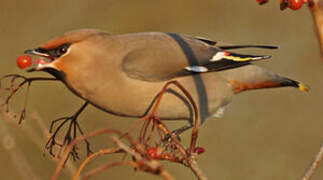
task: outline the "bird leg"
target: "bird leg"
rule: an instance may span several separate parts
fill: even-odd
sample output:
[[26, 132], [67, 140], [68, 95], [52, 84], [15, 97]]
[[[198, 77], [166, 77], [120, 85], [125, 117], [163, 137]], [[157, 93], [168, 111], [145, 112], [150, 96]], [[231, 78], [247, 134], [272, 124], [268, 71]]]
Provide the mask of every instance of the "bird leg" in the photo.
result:
[[[74, 115], [67, 117], [63, 117], [52, 121], [49, 131], [51, 134], [53, 131], [54, 127], [56, 123], [60, 123], [57, 127], [52, 135], [47, 142], [45, 146], [46, 149], [48, 149], [50, 154], [55, 157], [55, 155], [53, 151], [54, 146], [59, 145], [62, 149], [65, 145], [69, 145], [77, 136], [77, 131], [79, 131], [81, 135], [85, 135], [84, 134], [77, 120], [78, 117], [82, 111], [86, 108], [89, 103], [87, 100], [81, 107]], [[68, 128], [63, 141], [64, 142], [60, 143], [56, 141], [56, 137], [61, 128], [65, 125], [68, 121], [69, 123]], [[71, 154], [74, 160], [79, 159], [78, 154], [78, 148], [74, 145]], [[90, 143], [85, 139], [84, 141], [86, 145], [87, 149], [87, 153], [89, 156], [92, 152], [90, 148]]]
[[[152, 139], [150, 137], [154, 128], [159, 120], [160, 120], [156, 115], [162, 98], [165, 93], [170, 85], [173, 84], [179, 88], [184, 94], [189, 101], [190, 101], [194, 111], [195, 118], [196, 122], [198, 118], [198, 113], [196, 104], [191, 96], [187, 90], [177, 81], [169, 81], [164, 85], [162, 89], [159, 93], [154, 105], [153, 105], [151, 114], [143, 118], [145, 121], [143, 126], [140, 132], [140, 139], [142, 142], [145, 138], [148, 128], [151, 123], [152, 120], [153, 122], [151, 126], [149, 135], [147, 139], [148, 140]], [[176, 136], [178, 140], [180, 140], [179, 135], [185, 131], [193, 127], [193, 125], [191, 121], [189, 124], [182, 127], [171, 132], [171, 134], [166, 134], [164, 138], [162, 138], [162, 142], [169, 141], [172, 134]], [[159, 135], [161, 134], [160, 132]]]
[[[156, 122], [160, 120], [156, 115], [162, 98], [165, 93], [166, 92], [168, 87], [174, 82], [172, 81], [170, 81], [165, 84], [162, 89], [158, 94], [156, 101], [155, 99], [155, 104], [153, 105], [151, 114], [146, 116], [143, 118], [144, 122], [144, 123], [140, 131], [139, 142], [140, 142], [147, 145], [152, 136], [153, 131], [156, 125]], [[162, 134], [159, 130], [158, 128], [157, 128], [159, 136], [162, 138]], [[146, 137], [147, 135], [147, 131], [149, 131], [148, 137]], [[151, 123], [151, 127], [149, 129], [149, 127]]]
[[[32, 82], [35, 81], [52, 81], [52, 80], [56, 81], [59, 80], [55, 78], [35, 77], [27, 77], [17, 74], [10, 74], [0, 77], [0, 89], [1, 87], [1, 81], [5, 79], [10, 79], [10, 82], [9, 87], [4, 88], [5, 90], [10, 91], [10, 93], [8, 97], [6, 99], [4, 105], [6, 109], [6, 110], [4, 111], [9, 112], [9, 105], [10, 101], [13, 97], [18, 91], [20, 89], [26, 84], [27, 84], [27, 88], [26, 92], [24, 105], [22, 110], [20, 116], [18, 123], [21, 124], [21, 122], [25, 119], [26, 115], [26, 108], [28, 100], [29, 90], [30, 87]], [[16, 84], [19, 79], [24, 80], [21, 82], [17, 84], [19, 85]]]
[[[179, 128], [172, 131], [171, 133], [177, 136], [176, 137], [180, 142], [181, 140], [180, 135], [184, 132], [192, 128], [194, 126], [190, 123], [188, 124], [183, 126]], [[169, 141], [171, 137], [170, 134], [166, 135], [162, 140], [162, 142], [166, 142]]]

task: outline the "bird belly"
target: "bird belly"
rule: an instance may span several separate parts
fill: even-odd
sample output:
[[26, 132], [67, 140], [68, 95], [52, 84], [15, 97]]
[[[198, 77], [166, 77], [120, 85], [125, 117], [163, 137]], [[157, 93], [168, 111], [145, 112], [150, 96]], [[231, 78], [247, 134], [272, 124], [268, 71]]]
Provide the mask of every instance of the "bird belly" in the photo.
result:
[[[112, 114], [121, 116], [134, 117], [142, 117], [151, 113], [152, 107], [155, 105], [157, 97], [167, 81], [159, 82], [151, 82], [134, 79], [127, 77], [118, 77], [115, 81], [107, 83], [94, 83], [96, 84], [100, 84], [100, 86], [95, 86], [88, 82], [87, 86], [75, 82], [69, 85], [77, 94], [98, 108]], [[177, 81], [189, 92], [197, 106], [197, 110], [202, 121], [203, 121], [209, 117], [233, 95], [232, 87], [215, 73], [207, 73], [194, 76], [189, 76], [172, 79]], [[163, 96], [157, 110], [157, 116], [162, 119], [176, 120], [180, 119], [187, 120], [191, 120], [194, 116], [194, 110], [190, 102], [182, 91], [174, 85], [171, 84]]]

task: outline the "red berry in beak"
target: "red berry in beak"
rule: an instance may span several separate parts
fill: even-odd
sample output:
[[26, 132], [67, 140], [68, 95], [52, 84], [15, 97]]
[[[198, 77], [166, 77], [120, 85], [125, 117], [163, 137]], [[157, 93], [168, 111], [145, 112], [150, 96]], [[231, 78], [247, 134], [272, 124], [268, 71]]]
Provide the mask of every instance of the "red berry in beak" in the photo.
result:
[[32, 61], [31, 57], [27, 55], [22, 55], [24, 56], [20, 56], [16, 59], [17, 65], [20, 69], [24, 69], [32, 65]]

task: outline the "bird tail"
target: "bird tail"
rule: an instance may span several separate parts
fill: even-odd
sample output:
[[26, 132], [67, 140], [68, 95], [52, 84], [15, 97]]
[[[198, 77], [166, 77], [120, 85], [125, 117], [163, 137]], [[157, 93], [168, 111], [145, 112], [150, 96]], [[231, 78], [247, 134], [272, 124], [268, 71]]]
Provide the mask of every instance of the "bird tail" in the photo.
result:
[[282, 78], [284, 79], [280, 82], [280, 86], [289, 86], [297, 88], [302, 91], [307, 91], [305, 92], [309, 91], [309, 87], [303, 83], [298, 81], [293, 80], [288, 78]]
[[261, 67], [254, 65], [248, 65], [239, 68], [231, 69], [223, 71], [219, 71], [220, 76], [221, 75], [230, 82], [235, 93], [237, 93], [248, 90], [257, 89], [269, 88], [280, 87], [293, 87], [297, 88], [302, 91], [309, 91], [309, 87], [302, 83], [298, 81], [292, 80], [292, 79], [281, 76]]

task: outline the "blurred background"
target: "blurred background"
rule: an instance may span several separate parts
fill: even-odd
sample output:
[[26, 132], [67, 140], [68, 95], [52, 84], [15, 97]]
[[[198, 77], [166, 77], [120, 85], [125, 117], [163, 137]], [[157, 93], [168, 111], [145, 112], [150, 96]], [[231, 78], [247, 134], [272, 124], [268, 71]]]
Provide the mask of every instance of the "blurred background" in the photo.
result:
[[[238, 0], [177, 0], [100, 0], [92, 1], [88, 0], [24, 1], [14, 0], [10, 1], [0, 0], [0, 11], [0, 76], [10, 73], [17, 73], [29, 76], [49, 76], [44, 73], [29, 74], [17, 68], [15, 60], [26, 49], [36, 47], [49, 39], [66, 31], [81, 28], [95, 28], [102, 29], [114, 34], [148, 31], [166, 31], [201, 36], [234, 44], [262, 44], [277, 45], [281, 48], [275, 51], [251, 49], [245, 51], [260, 54], [273, 54], [273, 59], [256, 63], [273, 71], [308, 84], [311, 88], [310, 92], [306, 93], [290, 88], [249, 91], [236, 96], [222, 118], [209, 120], [201, 129], [198, 144], [207, 150], [199, 158], [199, 164], [210, 179], [233, 180], [300, 179], [308, 166], [309, 166], [323, 141], [323, 123], [322, 119], [323, 95], [323, 64], [320, 59], [319, 46], [309, 8], [305, 7], [298, 11], [287, 10], [283, 12], [279, 10], [279, 0], [273, 0], [264, 6], [259, 6], [255, 0], [244, 1]], [[0, 171], [2, 179], [48, 179], [54, 170], [56, 164], [44, 149], [48, 137], [43, 136], [51, 121], [59, 117], [71, 115], [84, 103], [59, 82], [35, 82], [31, 86], [27, 111], [27, 118], [21, 125], [17, 125], [18, 119], [5, 120], [3, 113], [0, 117]], [[119, 129], [128, 129], [134, 121], [109, 115], [89, 106], [81, 116], [79, 120], [86, 133], [102, 127], [115, 127]], [[93, 179], [160, 179], [159, 177], [135, 171], [128, 167], [118, 167], [95, 176]], [[166, 163], [166, 168], [176, 179], [195, 179], [191, 171], [180, 165]], [[11, 105], [12, 111], [20, 112], [23, 106], [25, 92], [23, 88], [14, 98]], [[83, 154], [80, 161], [69, 162], [60, 179], [71, 179], [70, 175], [85, 157]], [[100, 158], [86, 166], [85, 171], [106, 163], [121, 156]], [[93, 150], [98, 150], [103, 147], [112, 147], [112, 143], [102, 139], [91, 140]], [[319, 167], [313, 179], [323, 179], [323, 167]], [[0, 95], [2, 101], [8, 94], [1, 88]], [[183, 135], [184, 142], [189, 136], [189, 132]]]

